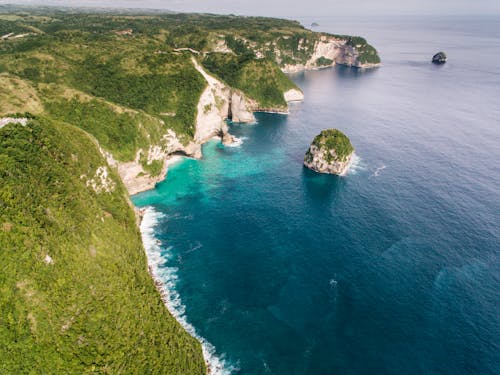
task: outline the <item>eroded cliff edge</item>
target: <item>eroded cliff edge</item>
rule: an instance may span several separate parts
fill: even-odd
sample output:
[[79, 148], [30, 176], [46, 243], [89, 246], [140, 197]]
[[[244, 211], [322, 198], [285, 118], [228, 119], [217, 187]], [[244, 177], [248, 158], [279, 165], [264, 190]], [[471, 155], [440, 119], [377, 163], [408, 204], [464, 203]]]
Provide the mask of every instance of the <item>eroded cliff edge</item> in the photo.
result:
[[[262, 108], [257, 101], [248, 97], [240, 90], [231, 87], [207, 73], [193, 56], [191, 60], [196, 69], [203, 77], [206, 82], [206, 86], [201, 95], [198, 102], [194, 138], [188, 143], [184, 145], [174, 131], [169, 129], [162, 137], [159, 144], [151, 145], [147, 151], [139, 149], [134, 160], [127, 162], [120, 162], [114, 159], [112, 154], [100, 149], [107, 158], [109, 164], [116, 168], [130, 195], [154, 188], [157, 183], [164, 180], [171, 162], [181, 155], [198, 159], [202, 157], [202, 145], [211, 139], [218, 138], [225, 144], [231, 144], [236, 141], [229, 132], [227, 120], [238, 123], [255, 123], [254, 112], [259, 111], [287, 113], [287, 107], [280, 107]], [[302, 101], [304, 97], [299, 88], [292, 88], [282, 94], [286, 103]], [[146, 158], [146, 165], [150, 165], [156, 161], [160, 161], [163, 165], [160, 173], [154, 176], [150, 175], [143, 165], [144, 154]]]
[[2, 39], [0, 46], [3, 52], [0, 56], [0, 115], [28, 111], [74, 125], [93, 136], [111, 166], [117, 169], [130, 194], [149, 189], [164, 178], [172, 156], [180, 155], [201, 158], [201, 144], [214, 137], [220, 137], [225, 144], [232, 141], [225, 119], [237, 122], [254, 122], [254, 111], [287, 113], [289, 102], [303, 100], [303, 92], [284, 74], [309, 69], [317, 69], [340, 64], [361, 68], [377, 66], [380, 62], [377, 52], [364, 38], [313, 32], [294, 21], [264, 18], [189, 14], [182, 15], [162, 14], [141, 16], [98, 14], [79, 14], [77, 18], [72, 11], [45, 14], [53, 23], [35, 17], [18, 21], [6, 21], [5, 30], [25, 37]]

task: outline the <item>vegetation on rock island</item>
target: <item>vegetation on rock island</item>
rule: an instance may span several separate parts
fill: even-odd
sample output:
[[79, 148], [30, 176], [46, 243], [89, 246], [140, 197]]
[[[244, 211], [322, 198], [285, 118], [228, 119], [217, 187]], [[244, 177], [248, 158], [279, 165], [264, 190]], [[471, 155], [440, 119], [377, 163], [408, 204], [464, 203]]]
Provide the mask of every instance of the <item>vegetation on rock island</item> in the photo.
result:
[[338, 161], [344, 162], [352, 153], [354, 149], [348, 137], [344, 133], [337, 129], [325, 129], [313, 139], [312, 145], [316, 146], [317, 148], [326, 150], [328, 152], [325, 152], [327, 162]]

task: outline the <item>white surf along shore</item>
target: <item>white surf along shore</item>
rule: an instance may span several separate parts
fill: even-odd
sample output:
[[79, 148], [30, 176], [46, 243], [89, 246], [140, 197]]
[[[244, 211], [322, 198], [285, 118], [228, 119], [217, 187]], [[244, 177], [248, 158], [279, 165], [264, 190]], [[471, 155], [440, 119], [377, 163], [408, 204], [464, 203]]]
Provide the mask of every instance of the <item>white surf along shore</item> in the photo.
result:
[[207, 367], [207, 373], [211, 375], [229, 375], [238, 369], [224, 360], [224, 355], [217, 355], [215, 347], [197, 333], [196, 330], [188, 321], [185, 314], [185, 307], [182, 303], [179, 293], [176, 291], [177, 275], [177, 268], [168, 266], [169, 258], [169, 247], [163, 248], [161, 243], [155, 237], [155, 228], [161, 219], [165, 217], [163, 214], [156, 211], [151, 207], [147, 207], [143, 212], [143, 216], [140, 228], [142, 239], [148, 260], [148, 264], [149, 270], [160, 293], [163, 301], [169, 311], [188, 333], [198, 340], [201, 344], [203, 354]]

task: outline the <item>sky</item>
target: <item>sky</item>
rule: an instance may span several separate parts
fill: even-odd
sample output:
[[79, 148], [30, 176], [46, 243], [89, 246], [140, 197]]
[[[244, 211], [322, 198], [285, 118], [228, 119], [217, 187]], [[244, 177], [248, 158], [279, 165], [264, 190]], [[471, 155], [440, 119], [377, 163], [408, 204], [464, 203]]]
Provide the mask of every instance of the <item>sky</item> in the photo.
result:
[[0, 0], [0, 4], [28, 4], [74, 6], [108, 7], [127, 8], [143, 8], [166, 9], [174, 11], [219, 13], [224, 14], [252, 15], [290, 17], [319, 17], [323, 15], [359, 15], [363, 16], [374, 15], [464, 15], [474, 14], [491, 15], [500, 15], [500, 0], [303, 0], [299, 1], [293, 0]]

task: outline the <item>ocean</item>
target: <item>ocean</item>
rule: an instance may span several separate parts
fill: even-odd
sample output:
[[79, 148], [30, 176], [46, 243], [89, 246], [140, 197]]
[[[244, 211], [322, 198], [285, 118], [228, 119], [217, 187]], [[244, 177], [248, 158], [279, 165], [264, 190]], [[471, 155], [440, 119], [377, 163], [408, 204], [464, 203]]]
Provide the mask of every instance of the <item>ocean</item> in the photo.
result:
[[[318, 21], [320, 31], [362, 35], [377, 48], [384, 64], [378, 69], [363, 71], [342, 67], [300, 73], [290, 77], [304, 90], [305, 102], [291, 105], [289, 115], [259, 113], [255, 125], [230, 124], [230, 132], [243, 141], [239, 147], [225, 147], [214, 140], [203, 146], [203, 160], [186, 159], [172, 166], [165, 181], [152, 190], [132, 197], [136, 206], [148, 208], [142, 227], [150, 262], [169, 291], [170, 309], [195, 336], [199, 337], [215, 373], [256, 374], [500, 374], [500, 17], [420, 17], [348, 19], [325, 16], [301, 20], [306, 26]], [[338, 128], [349, 136], [356, 151], [356, 161], [347, 176], [318, 175], [302, 167], [304, 154], [315, 135], [325, 128]], [[449, 62], [440, 66], [429, 63], [434, 53], [446, 51]]]

